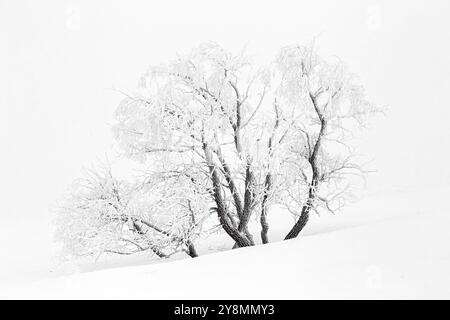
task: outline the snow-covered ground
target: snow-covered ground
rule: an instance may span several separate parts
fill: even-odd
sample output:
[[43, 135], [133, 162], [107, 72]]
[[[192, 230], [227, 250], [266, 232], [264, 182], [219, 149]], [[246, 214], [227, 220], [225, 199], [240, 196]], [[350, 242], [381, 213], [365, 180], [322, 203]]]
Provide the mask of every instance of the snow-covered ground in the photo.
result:
[[[298, 239], [249, 248], [206, 254], [196, 259], [188, 259], [142, 265], [143, 260], [127, 258], [129, 264], [137, 263], [141, 265], [128, 265], [122, 259], [120, 263], [99, 264], [95, 266], [74, 268], [71, 275], [64, 275], [50, 264], [50, 251], [38, 247], [51, 239], [44, 238], [39, 241], [18, 247], [22, 250], [21, 258], [14, 258], [13, 252], [17, 252], [12, 243], [7, 242], [7, 236], [2, 236], [2, 246], [11, 248], [2, 264], [0, 283], [0, 298], [88, 298], [159, 299], [251, 299], [378, 298], [382, 299], [401, 298], [450, 298], [450, 188], [424, 191], [406, 191], [372, 194], [335, 216], [327, 215], [312, 218], [311, 222]], [[289, 217], [281, 212], [279, 217], [273, 217], [272, 239], [281, 238], [290, 222]], [[202, 252], [214, 250], [213, 246], [202, 246]], [[212, 240], [217, 243], [226, 238], [220, 237]], [[231, 243], [222, 243], [222, 249]], [[98, 270], [87, 272], [82, 270]]]

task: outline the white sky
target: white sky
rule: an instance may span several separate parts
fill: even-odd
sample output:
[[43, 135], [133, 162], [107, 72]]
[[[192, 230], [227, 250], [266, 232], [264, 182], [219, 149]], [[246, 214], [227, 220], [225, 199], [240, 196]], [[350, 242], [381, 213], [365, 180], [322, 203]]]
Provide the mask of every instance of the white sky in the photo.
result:
[[113, 88], [133, 90], [140, 74], [151, 64], [157, 64], [204, 41], [213, 40], [232, 50], [238, 50], [248, 43], [249, 51], [269, 58], [282, 45], [308, 42], [319, 33], [318, 46], [323, 54], [340, 56], [360, 76], [374, 102], [389, 107], [388, 115], [372, 125], [372, 130], [365, 134], [362, 149], [373, 161], [372, 166], [380, 171], [371, 177], [369, 187], [375, 189], [415, 188], [448, 185], [450, 181], [449, 121], [450, 117], [448, 94], [450, 90], [450, 4], [449, 0], [417, 1], [336, 0], [318, 1], [158, 1], [124, 1], [0, 0], [0, 173], [1, 217], [26, 219], [48, 216], [48, 209], [70, 182], [80, 174], [81, 167], [93, 164], [107, 152], [112, 144], [109, 123], [113, 112], [121, 97]]

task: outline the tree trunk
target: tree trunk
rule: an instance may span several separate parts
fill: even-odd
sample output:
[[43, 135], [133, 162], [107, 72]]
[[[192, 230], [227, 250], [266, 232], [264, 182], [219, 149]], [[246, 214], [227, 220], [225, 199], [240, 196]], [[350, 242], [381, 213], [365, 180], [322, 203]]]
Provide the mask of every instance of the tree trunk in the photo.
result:
[[211, 152], [207, 144], [204, 141], [203, 148], [207, 165], [209, 169], [211, 175], [212, 189], [212, 195], [216, 204], [216, 209], [220, 223], [222, 227], [229, 236], [236, 242], [237, 246], [242, 247], [250, 246], [254, 245], [253, 241], [249, 239], [241, 230], [235, 228], [230, 220], [227, 207], [222, 195], [221, 184], [217, 171], [212, 158]]
[[[253, 246], [255, 245], [253, 237], [250, 232], [246, 229], [243, 233], [243, 236], [246, 237], [246, 238], [248, 242], [250, 244], [245, 246]], [[235, 248], [243, 247], [237, 243], [237, 242], [233, 245], [232, 249], [237, 249]]]
[[[249, 160], [247, 163], [245, 183], [244, 204], [243, 210], [240, 219], [238, 227], [238, 232], [244, 235], [252, 247], [254, 244], [253, 236], [251, 234], [248, 229], [248, 225], [252, 212], [251, 207], [253, 203], [254, 198], [254, 194], [252, 189], [255, 184], [255, 179], [253, 174], [251, 170], [251, 165]], [[240, 246], [237, 242], [233, 248]]]
[[261, 233], [261, 239], [263, 244], [265, 244], [269, 243], [268, 235], [269, 225], [267, 219], [267, 201], [269, 196], [268, 193], [270, 192], [272, 185], [272, 177], [271, 173], [268, 173], [266, 177], [265, 184], [265, 193], [263, 197], [262, 204], [262, 208], [260, 220], [261, 228], [262, 226]]
[[312, 175], [311, 183], [309, 189], [308, 199], [306, 203], [302, 208], [301, 214], [298, 220], [293, 227], [286, 236], [285, 240], [296, 238], [306, 225], [309, 219], [309, 214], [310, 210], [314, 204], [317, 195], [320, 177], [320, 172], [318, 162], [318, 158], [322, 143], [322, 140], [326, 133], [327, 127], [327, 122], [322, 111], [319, 107], [315, 97], [311, 93], [310, 96], [312, 103], [320, 121], [320, 130], [309, 160], [313, 174]]
[[187, 250], [187, 254], [191, 257], [194, 258], [198, 257], [198, 254], [195, 247], [193, 243], [189, 243], [188, 246]]
[[309, 213], [310, 209], [311, 208], [306, 205], [302, 208], [302, 212], [300, 216], [300, 217], [296, 223], [286, 236], [284, 240], [288, 240], [291, 239], [296, 238], [306, 225], [309, 219]]
[[269, 243], [268, 235], [269, 225], [267, 221], [266, 212], [265, 214], [266, 209], [263, 209], [264, 214], [261, 214], [260, 222], [262, 227], [261, 232], [261, 239], [263, 244], [265, 244]]
[[[309, 194], [308, 199], [306, 203], [302, 208], [301, 214], [298, 220], [286, 236], [284, 240], [288, 240], [291, 239], [296, 238], [306, 225], [309, 219], [309, 213], [312, 206], [313, 206], [316, 195], [316, 191], [318, 183], [317, 179], [314, 177], [310, 187], [309, 190]], [[316, 172], [313, 174], [316, 175]]]

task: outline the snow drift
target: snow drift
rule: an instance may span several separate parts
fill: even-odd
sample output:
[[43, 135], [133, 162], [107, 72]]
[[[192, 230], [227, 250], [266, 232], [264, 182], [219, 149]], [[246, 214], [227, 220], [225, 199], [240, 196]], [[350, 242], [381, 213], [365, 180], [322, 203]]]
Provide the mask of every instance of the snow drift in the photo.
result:
[[[0, 296], [8, 298], [68, 298], [172, 299], [312, 299], [316, 298], [363, 299], [413, 299], [420, 298], [431, 299], [450, 298], [450, 221], [448, 197], [449, 189], [424, 192], [398, 192], [389, 196], [372, 196], [351, 207], [341, 216], [326, 216], [314, 219], [304, 234], [298, 239], [206, 255], [196, 258], [149, 265], [123, 267], [56, 277], [14, 287], [4, 287]], [[236, 290], [237, 286], [243, 286], [246, 290]]]

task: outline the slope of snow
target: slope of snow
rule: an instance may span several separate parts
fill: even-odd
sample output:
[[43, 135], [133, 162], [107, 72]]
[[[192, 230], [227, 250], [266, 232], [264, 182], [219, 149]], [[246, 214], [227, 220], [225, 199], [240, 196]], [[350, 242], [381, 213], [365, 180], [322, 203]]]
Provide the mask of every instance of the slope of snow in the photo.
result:
[[448, 202], [449, 189], [424, 192], [405, 192], [390, 196], [373, 196], [353, 206], [343, 216], [329, 216], [313, 220], [303, 236], [294, 240], [206, 255], [198, 258], [141, 266], [131, 266], [57, 277], [19, 286], [1, 289], [0, 297], [13, 298], [107, 298], [141, 299], [256, 299], [373, 298], [377, 299], [406, 298], [450, 298], [450, 206]]

